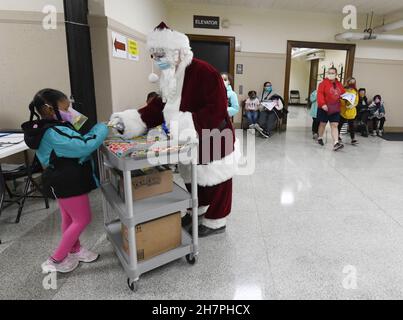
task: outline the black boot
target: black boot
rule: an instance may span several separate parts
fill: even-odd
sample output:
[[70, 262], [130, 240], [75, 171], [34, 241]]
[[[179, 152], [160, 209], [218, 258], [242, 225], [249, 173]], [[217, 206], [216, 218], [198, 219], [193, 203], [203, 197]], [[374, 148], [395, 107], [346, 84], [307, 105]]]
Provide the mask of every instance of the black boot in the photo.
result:
[[[203, 238], [215, 235], [224, 233], [226, 230], [226, 226], [222, 227], [218, 229], [212, 229], [207, 227], [203, 225], [199, 225], [198, 231], [199, 235], [199, 238]], [[191, 234], [192, 234], [192, 229], [188, 232]]]
[[192, 216], [190, 214], [186, 214], [182, 219], [182, 228], [188, 229], [187, 228], [191, 227], [192, 223]]

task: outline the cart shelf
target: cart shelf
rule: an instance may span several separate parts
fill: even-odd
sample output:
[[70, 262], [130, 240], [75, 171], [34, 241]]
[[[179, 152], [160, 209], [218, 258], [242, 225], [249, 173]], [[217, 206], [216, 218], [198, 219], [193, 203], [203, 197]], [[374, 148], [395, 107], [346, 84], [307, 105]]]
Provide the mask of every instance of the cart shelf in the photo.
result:
[[171, 214], [175, 212], [182, 211], [192, 207], [192, 201], [189, 193], [174, 182], [174, 187], [173, 192], [142, 200], [133, 202], [133, 207], [134, 215], [131, 219], [126, 212], [126, 204], [120, 197], [113, 186], [109, 183], [105, 183], [101, 188], [104, 196], [110, 205], [115, 209], [124, 225], [128, 227], [133, 227]]
[[123, 172], [126, 171], [131, 171], [143, 169], [151, 166], [150, 163], [152, 163], [154, 167], [162, 165], [173, 164], [178, 163], [181, 157], [185, 158], [185, 156], [188, 158], [191, 147], [183, 147], [180, 151], [170, 154], [169, 157], [163, 154], [161, 157], [155, 157], [144, 159], [120, 158], [114, 154], [109, 151], [107, 147], [102, 146], [100, 150], [104, 156], [104, 161], [105, 159], [107, 165]]
[[[120, 158], [108, 150], [105, 146], [101, 147], [98, 153], [100, 171], [105, 231], [128, 277], [128, 286], [133, 291], [137, 291], [139, 277], [143, 274], [178, 259], [186, 257], [188, 263], [193, 264], [197, 261], [198, 251], [198, 198], [197, 175], [197, 160], [198, 146], [196, 142], [182, 147], [179, 151], [173, 152], [168, 156], [155, 157], [141, 160], [128, 157]], [[192, 218], [192, 236], [182, 229], [182, 244], [177, 248], [145, 261], [138, 261], [135, 231], [136, 226], [171, 214], [175, 212], [186, 210], [191, 207], [194, 214]], [[191, 155], [191, 194], [175, 183], [173, 192], [138, 201], [133, 201], [131, 171], [155, 166], [178, 163], [180, 159], [188, 159]], [[122, 200], [118, 193], [108, 180], [106, 173], [108, 167], [122, 171], [125, 201]], [[121, 230], [122, 222], [128, 229], [128, 241], [129, 251], [133, 254], [129, 255], [124, 251]], [[111, 209], [119, 216], [119, 220], [109, 221]]]
[[118, 257], [125, 271], [130, 278], [135, 278], [142, 274], [152, 270], [160, 266], [182, 258], [187, 255], [192, 253], [193, 251], [192, 239], [186, 231], [182, 230], [182, 245], [179, 247], [153, 258], [143, 261], [137, 263], [137, 268], [130, 266], [129, 257], [123, 249], [123, 242], [121, 232], [121, 222], [116, 222], [106, 226], [106, 229], [108, 237], [113, 246]]

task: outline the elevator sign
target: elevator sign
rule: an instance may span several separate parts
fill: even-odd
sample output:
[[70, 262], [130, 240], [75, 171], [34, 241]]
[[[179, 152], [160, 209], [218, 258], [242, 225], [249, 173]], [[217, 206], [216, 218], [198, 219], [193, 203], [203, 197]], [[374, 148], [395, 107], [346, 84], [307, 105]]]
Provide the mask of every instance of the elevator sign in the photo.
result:
[[194, 28], [214, 29], [220, 29], [220, 17], [204, 16], [194, 16]]

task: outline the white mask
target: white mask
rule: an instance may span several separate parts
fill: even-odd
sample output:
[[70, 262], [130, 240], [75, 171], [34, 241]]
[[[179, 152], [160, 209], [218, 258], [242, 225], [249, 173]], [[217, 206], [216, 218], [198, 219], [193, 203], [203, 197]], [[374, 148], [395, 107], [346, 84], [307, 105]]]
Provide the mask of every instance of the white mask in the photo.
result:
[[336, 79], [336, 75], [334, 74], [329, 74], [328, 77], [328, 79], [332, 81]]

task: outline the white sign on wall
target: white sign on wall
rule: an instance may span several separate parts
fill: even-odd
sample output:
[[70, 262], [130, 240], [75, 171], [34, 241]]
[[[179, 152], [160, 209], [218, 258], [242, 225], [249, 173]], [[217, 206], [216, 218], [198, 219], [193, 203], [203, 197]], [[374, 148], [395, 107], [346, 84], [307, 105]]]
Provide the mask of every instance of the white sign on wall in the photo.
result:
[[113, 41], [112, 45], [113, 57], [125, 59], [127, 59], [127, 37], [115, 32], [112, 32], [112, 41]]

